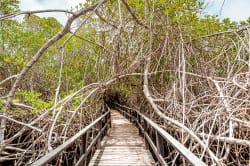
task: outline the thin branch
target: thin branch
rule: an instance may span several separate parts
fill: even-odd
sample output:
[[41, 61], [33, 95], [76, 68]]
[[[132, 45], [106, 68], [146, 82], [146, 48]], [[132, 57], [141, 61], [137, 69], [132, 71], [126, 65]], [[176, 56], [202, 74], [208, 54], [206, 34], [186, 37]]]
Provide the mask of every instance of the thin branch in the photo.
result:
[[124, 0], [121, 0], [126, 7], [129, 12], [137, 23], [142, 26], [146, 28], [147, 29], [149, 29], [149, 27], [141, 22], [136, 16], [134, 12], [132, 10], [128, 3]]
[[73, 33], [74, 32], [70, 32], [72, 35], [82, 40], [97, 46], [101, 47], [103, 49], [108, 52], [106, 48], [102, 45], [92, 41], [84, 38], [78, 35]]
[[36, 110], [38, 109], [31, 106], [26, 105], [22, 103], [11, 102], [11, 106], [12, 106], [24, 109], [29, 110]]
[[203, 133], [200, 133], [202, 134], [198, 134], [203, 137], [203, 136], [205, 137], [209, 137], [209, 138], [214, 140], [218, 140], [222, 142], [225, 142], [229, 144], [236, 144], [245, 146], [250, 147], [250, 141], [248, 140], [244, 140], [230, 137], [226, 137], [220, 136], [211, 135]]
[[226, 0], [223, 0], [223, 2], [220, 8], [220, 17], [222, 15], [222, 11], [225, 4]]
[[99, 11], [97, 9], [95, 12], [97, 16], [98, 16], [100, 20], [110, 25], [116, 29], [118, 29], [117, 25], [114, 24], [109, 21], [108, 21], [100, 15]]
[[211, 37], [218, 36], [231, 33], [238, 33], [246, 30], [250, 28], [250, 25], [243, 25], [245, 26], [241, 26], [236, 29], [233, 29], [225, 31], [215, 33], [202, 36], [201, 36], [197, 38], [192, 39], [192, 41], [194, 40], [198, 40], [203, 38], [207, 38]]
[[13, 75], [1, 81], [0, 84], [1, 85], [6, 82], [14, 78], [17, 78], [18, 75]]
[[[65, 47], [62, 47], [61, 54], [61, 61], [60, 66], [59, 77], [58, 84], [55, 95], [54, 102], [54, 107], [57, 104], [59, 96], [60, 88], [61, 86], [62, 74], [64, 62], [64, 53]], [[53, 109], [52, 118], [54, 118], [53, 121], [53, 122], [50, 128], [48, 139], [48, 151], [51, 151], [53, 149], [51, 145], [52, 131], [53, 133], [54, 127], [60, 114], [62, 110], [62, 106], [61, 106], [57, 114], [56, 113], [56, 107]], [[56, 116], [54, 115], [56, 114]], [[55, 118], [53, 117], [55, 116]]]
[[42, 132], [42, 130], [33, 126], [32, 126], [29, 124], [24, 123], [11, 118], [6, 116], [0, 115], [0, 118], [3, 118], [8, 119], [8, 120], [16, 123], [24, 126], [30, 128], [39, 132]]
[[5, 15], [1, 17], [0, 16], [0, 21], [1, 21], [15, 17], [20, 15], [29, 14], [43, 13], [54, 12], [61, 12], [69, 14], [74, 15], [75, 13], [71, 11], [59, 9], [46, 9], [48, 10], [44, 10], [28, 11], [22, 11], [18, 13], [11, 14]]

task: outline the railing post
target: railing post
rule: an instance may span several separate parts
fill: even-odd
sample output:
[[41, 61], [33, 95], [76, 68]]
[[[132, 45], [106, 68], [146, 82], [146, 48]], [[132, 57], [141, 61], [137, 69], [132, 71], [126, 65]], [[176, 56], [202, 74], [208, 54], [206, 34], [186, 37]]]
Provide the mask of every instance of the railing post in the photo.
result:
[[149, 131], [148, 130], [148, 125], [146, 120], [144, 118], [143, 123], [143, 127], [145, 132]]
[[137, 123], [138, 117], [137, 119], [138, 115], [137, 117], [137, 113], [138, 112], [134, 111], [134, 122], [137, 127], [138, 127], [137, 124]]
[[141, 123], [141, 117], [138, 113], [137, 115], [138, 116], [137, 119], [138, 123], [139, 135], [142, 136], [142, 130], [139, 126], [139, 125], [143, 126], [139, 123]]
[[[99, 123], [96, 125], [98, 125], [97, 128], [99, 130], [97, 134], [98, 135], [102, 130], [103, 126], [102, 123], [103, 119], [101, 119]], [[101, 142], [102, 136], [102, 132], [101, 135], [98, 139], [97, 142], [97, 149], [100, 149], [101, 147]]]
[[137, 112], [135, 110], [133, 113], [133, 119], [135, 124], [136, 124], [137, 116]]
[[103, 138], [106, 134], [107, 135], [109, 127], [109, 115], [107, 115], [106, 117], [105, 115], [104, 122], [102, 125], [102, 127], [106, 126], [104, 125], [107, 124], [107, 127], [104, 131]]
[[132, 123], [136, 122], [134, 121], [135, 119], [135, 111], [134, 110], [130, 110], [133, 111], [131, 113]]
[[165, 156], [164, 142], [162, 137], [156, 130], [156, 144], [158, 153], [164, 158]]
[[[82, 136], [81, 140], [82, 144], [81, 156], [85, 154], [88, 146], [88, 140], [89, 132], [88, 131]], [[86, 166], [87, 166], [87, 164], [86, 160], [87, 156], [86, 156], [84, 161], [81, 161], [81, 165]]]
[[133, 110], [129, 109], [129, 113], [130, 117], [129, 115], [130, 122], [132, 122], [132, 111]]
[[144, 134], [144, 138], [146, 146], [146, 150], [147, 149], [149, 148], [148, 143], [146, 138], [146, 134], [148, 134], [148, 124], [146, 120], [144, 118], [143, 122]]
[[109, 120], [108, 124], [109, 122], [109, 127], [108, 127], [110, 130], [111, 126], [111, 113], [109, 111], [108, 116], [108, 122]]

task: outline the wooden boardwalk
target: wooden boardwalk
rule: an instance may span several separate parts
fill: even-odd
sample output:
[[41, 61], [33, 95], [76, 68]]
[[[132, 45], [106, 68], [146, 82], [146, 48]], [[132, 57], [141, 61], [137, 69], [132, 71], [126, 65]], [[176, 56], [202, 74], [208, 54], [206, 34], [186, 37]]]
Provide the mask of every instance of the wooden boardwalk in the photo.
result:
[[111, 121], [112, 125], [109, 134], [103, 140], [101, 144], [101, 148], [96, 151], [94, 155], [89, 164], [89, 166], [149, 166], [154, 165], [154, 161], [150, 153], [146, 148], [142, 137], [139, 136], [138, 129], [129, 121], [121, 115], [118, 111], [112, 110], [111, 113]]

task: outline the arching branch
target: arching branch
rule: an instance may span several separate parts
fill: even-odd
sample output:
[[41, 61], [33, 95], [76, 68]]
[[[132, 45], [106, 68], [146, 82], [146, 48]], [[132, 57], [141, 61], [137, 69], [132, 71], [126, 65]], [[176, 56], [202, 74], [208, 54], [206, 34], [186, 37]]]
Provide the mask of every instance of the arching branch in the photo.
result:
[[28, 11], [22, 11], [18, 13], [16, 13], [5, 15], [1, 17], [0, 16], [0, 21], [2, 21], [8, 19], [13, 18], [20, 15], [29, 14], [43, 13], [54, 12], [61, 12], [69, 14], [74, 15], [75, 13], [71, 11], [59, 9], [46, 9], [48, 10], [44, 10]]

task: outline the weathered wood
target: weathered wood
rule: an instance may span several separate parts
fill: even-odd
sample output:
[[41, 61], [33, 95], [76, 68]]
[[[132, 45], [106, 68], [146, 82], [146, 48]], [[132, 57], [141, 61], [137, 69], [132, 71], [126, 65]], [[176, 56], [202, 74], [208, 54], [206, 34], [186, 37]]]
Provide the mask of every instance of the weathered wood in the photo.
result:
[[156, 142], [158, 153], [160, 153], [163, 158], [165, 157], [164, 141], [163, 138], [158, 134], [160, 133], [156, 133]]
[[85, 153], [83, 154], [75, 165], [76, 166], [83, 166], [81, 165], [82, 161], [85, 161], [85, 163], [88, 163], [90, 159], [89, 157], [89, 153], [90, 153], [94, 146], [100, 138], [105, 129], [109, 126], [107, 125], [105, 125], [97, 135], [92, 141], [88, 147]]
[[[87, 143], [88, 137], [89, 133], [88, 135], [89, 132], [87, 131], [82, 137], [81, 139], [82, 143], [81, 150], [82, 148], [81, 155], [81, 156], [85, 154], [87, 149]], [[86, 164], [87, 166], [86, 161], [81, 160], [80, 163], [82, 166], [86, 166]]]
[[154, 161], [152, 156], [150, 152], [145, 148], [145, 144], [142, 137], [139, 136], [138, 129], [128, 120], [123, 117], [118, 111], [112, 110], [111, 113], [112, 127], [109, 135], [105, 137], [101, 145], [101, 149], [97, 150], [89, 164], [89, 166], [121, 166], [125, 165], [138, 166], [149, 166], [154, 165]]
[[[91, 129], [103, 119], [111, 112], [109, 111], [108, 111], [105, 113], [90, 124], [76, 134], [72, 137], [66, 141], [66, 142], [59, 146], [55, 149], [50, 152], [46, 155], [35, 162], [30, 166], [39, 166], [44, 165], [48, 163], [52, 160], [64, 150], [71, 146], [75, 141], [83, 136]], [[105, 128], [107, 128], [108, 125], [105, 125], [105, 126], [99, 133], [96, 137], [96, 138], [92, 140], [92, 142], [89, 146], [85, 153], [81, 156], [81, 160], [77, 162], [80, 163], [81, 163], [82, 158], [84, 158], [90, 151], [90, 150], [100, 136], [101, 136], [102, 132], [104, 132]], [[86, 146], [86, 143], [85, 144]]]
[[156, 131], [160, 134], [157, 136], [160, 136], [168, 142], [181, 154], [191, 163], [196, 166], [205, 166], [207, 165], [203, 162], [191, 152], [183, 145], [177, 140], [168, 133], [158, 125], [151, 120], [145, 116], [141, 114], [141, 115], [148, 123], [150, 125], [154, 128], [156, 129]]
[[[117, 109], [121, 112], [126, 115], [129, 111], [127, 110], [132, 110], [136, 112], [137, 116], [138, 117], [133, 117], [137, 119], [136, 123], [139, 128], [141, 133], [142, 133], [152, 149], [154, 154], [162, 166], [168, 165], [167, 164], [163, 159], [165, 155], [163, 144], [164, 140], [174, 147], [174, 149], [178, 151], [188, 162], [195, 166], [206, 166], [206, 164], [196, 156], [177, 140], [173, 137], [167, 132], [163, 129], [160, 126], [138, 111], [133, 109], [128, 108], [124, 106], [117, 104]], [[152, 127], [155, 131], [156, 137], [156, 146], [153, 142], [152, 139], [149, 135], [147, 129], [148, 131], [148, 126]]]
[[[149, 133], [144, 132], [144, 136], [147, 142], [151, 148], [154, 154], [158, 154], [158, 151], [156, 146], [148, 134]], [[161, 155], [155, 155], [157, 159], [161, 166], [167, 166], [167, 165], [164, 159]], [[137, 121], [137, 125], [140, 129], [140, 131], [144, 131], [144, 130], [141, 124]]]

